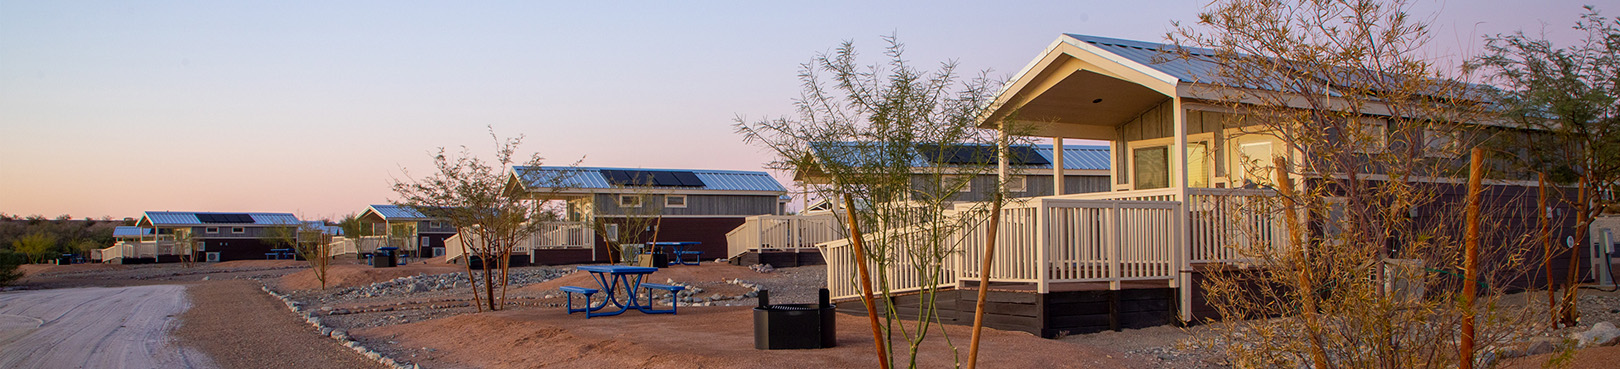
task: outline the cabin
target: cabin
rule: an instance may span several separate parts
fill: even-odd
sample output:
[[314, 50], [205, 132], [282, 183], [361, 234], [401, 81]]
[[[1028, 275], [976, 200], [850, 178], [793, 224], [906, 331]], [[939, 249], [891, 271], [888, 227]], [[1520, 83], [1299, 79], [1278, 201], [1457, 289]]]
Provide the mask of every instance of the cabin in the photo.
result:
[[[291, 213], [250, 213], [145, 211], [133, 230], [125, 229], [120, 239], [114, 246], [94, 252], [102, 262], [133, 264], [176, 262], [189, 253], [193, 260], [212, 262], [238, 260], [264, 259], [271, 249], [282, 248], [274, 239], [294, 235], [301, 222]], [[185, 240], [191, 240], [192, 246], [185, 245]]]
[[[609, 261], [607, 237], [633, 233], [639, 239], [626, 242], [672, 241], [689, 241], [702, 243], [689, 250], [699, 253], [688, 257], [709, 260], [726, 257], [728, 248], [726, 232], [741, 226], [749, 216], [778, 214], [784, 209], [786, 189], [768, 173], [756, 171], [582, 167], [519, 166], [514, 168], [509, 188], [534, 201], [561, 201], [563, 215], [558, 220], [546, 222], [519, 248], [528, 250], [532, 263], [549, 265]], [[636, 232], [626, 232], [630, 226], [638, 227]]]
[[[735, 265], [768, 264], [779, 267], [825, 264], [815, 244], [848, 237], [831, 211], [842, 206], [831, 199], [819, 199], [813, 204], [807, 203], [798, 215], [764, 215], [749, 217], [745, 223], [727, 234], [730, 258]], [[1032, 197], [1110, 191], [1108, 146], [1088, 145], [1065, 146], [1060, 139], [1052, 144], [1017, 145], [1012, 147], [1015, 173], [1008, 182], [1008, 189], [1014, 197]], [[930, 171], [940, 168], [953, 168], [967, 165], [996, 166], [994, 146], [959, 146], [943, 148], [952, 155], [941, 155], [938, 148], [916, 151], [909, 164], [913, 169], [912, 188], [919, 189], [929, 185]], [[967, 180], [968, 184], [948, 200], [954, 202], [973, 202], [985, 200], [999, 180], [993, 175], [980, 175]], [[812, 146], [819, 152], [861, 150], [863, 146], [856, 143], [840, 142]], [[796, 182], [817, 182], [817, 174], [797, 171], [793, 174]]]
[[389, 246], [395, 247], [408, 255], [421, 258], [439, 257], [446, 254], [446, 239], [456, 234], [457, 230], [448, 220], [428, 216], [413, 207], [393, 205], [370, 205], [357, 217], [369, 234], [349, 236], [356, 241], [357, 252], [366, 253], [374, 250], [378, 247]]
[[[920, 278], [903, 255], [889, 255], [895, 262], [879, 272], [900, 295], [882, 303], [897, 306], [903, 318], [913, 318], [921, 296], [905, 293], [935, 286], [939, 321], [949, 324], [972, 324], [978, 289], [987, 289], [986, 325], [998, 329], [1026, 331], [1043, 337], [1198, 321], [1219, 317], [1206, 300], [1201, 280], [1247, 261], [1228, 246], [1267, 245], [1276, 248], [1290, 248], [1280, 211], [1256, 212], [1247, 210], [1278, 202], [1271, 171], [1243, 171], [1244, 165], [1281, 155], [1294, 163], [1313, 159], [1288, 148], [1278, 135], [1254, 132], [1221, 103], [1223, 86], [1204, 82], [1217, 67], [1207, 59], [1178, 59], [1172, 45], [1064, 33], [1008, 83], [980, 127], [996, 130], [1005, 117], [1036, 137], [1107, 141], [1108, 181], [1104, 192], [1034, 196], [1004, 208], [991, 271], [981, 271], [984, 236], [982, 228], [960, 236], [964, 244], [949, 258], [943, 279]], [[1511, 177], [1487, 180], [1486, 206], [1511, 212], [1520, 218], [1503, 223], [1485, 238], [1521, 237], [1534, 229], [1536, 182]], [[850, 242], [846, 239], [819, 244], [828, 262], [828, 287], [836, 300], [857, 300], [860, 290], [850, 282], [855, 273]], [[1438, 208], [1412, 209], [1409, 216], [1427, 224], [1456, 227], [1456, 216]], [[1442, 203], [1460, 204], [1464, 182], [1456, 178], [1431, 178], [1441, 188]], [[1306, 214], [1312, 232], [1329, 232], [1332, 214]], [[1364, 113], [1367, 130], [1379, 133], [1386, 118], [1375, 112]], [[1559, 240], [1574, 233], [1572, 221], [1557, 219], [1553, 233]], [[1367, 146], [1367, 155], [1377, 155], [1393, 146], [1390, 140]], [[1519, 283], [1537, 289], [1550, 283], [1533, 276]], [[861, 304], [843, 304], [839, 308], [853, 314], [865, 314]], [[1571, 209], [1559, 206], [1552, 212], [1566, 219]], [[1464, 122], [1467, 130], [1498, 129]], [[989, 285], [979, 286], [980, 273], [989, 273]], [[1467, 160], [1434, 154], [1432, 160]], [[1310, 178], [1296, 178], [1296, 182], [1311, 185]]]

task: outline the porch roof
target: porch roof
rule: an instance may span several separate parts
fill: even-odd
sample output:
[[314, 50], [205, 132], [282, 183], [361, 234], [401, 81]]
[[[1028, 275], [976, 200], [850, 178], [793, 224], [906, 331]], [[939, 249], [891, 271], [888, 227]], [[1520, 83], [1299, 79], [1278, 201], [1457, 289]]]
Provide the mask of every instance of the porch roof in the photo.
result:
[[134, 226], [115, 226], [113, 233], [113, 237], [139, 237], [151, 234], [151, 229]]
[[[759, 192], [774, 195], [784, 194], [788, 191], [774, 178], [766, 172], [748, 171], [693, 169], [657, 169], [590, 167], [517, 166], [513, 168], [513, 176], [520, 179], [524, 190], [535, 192], [556, 189], [571, 191], [642, 189], [660, 192], [689, 193], [720, 192]], [[632, 186], [614, 185], [603, 173], [613, 171], [648, 172], [689, 172], [703, 183], [699, 185], [669, 186]]]
[[415, 208], [388, 204], [376, 204], [368, 206], [367, 212], [362, 213], [360, 217], [364, 217], [368, 213], [375, 214], [386, 221], [409, 221], [430, 220], [431, 218], [423, 214]]
[[[1109, 147], [1100, 145], [1064, 145], [1063, 166], [1065, 170], [1108, 170], [1110, 166]], [[844, 157], [851, 160], [850, 156], [859, 156], [860, 154], [852, 150], [859, 150], [872, 147], [875, 143], [841, 142], [811, 144], [812, 149], [816, 151], [818, 157], [826, 159]], [[1015, 148], [1020, 147], [1027, 148], [1041, 159], [1035, 162], [1045, 161], [1041, 164], [1013, 165], [1023, 169], [1053, 169], [1055, 146], [1048, 144], [1034, 144], [1032, 145], [1016, 145]], [[939, 166], [922, 150], [912, 150], [909, 165], [914, 168], [929, 168]], [[844, 149], [842, 153], [828, 152], [834, 147]]]

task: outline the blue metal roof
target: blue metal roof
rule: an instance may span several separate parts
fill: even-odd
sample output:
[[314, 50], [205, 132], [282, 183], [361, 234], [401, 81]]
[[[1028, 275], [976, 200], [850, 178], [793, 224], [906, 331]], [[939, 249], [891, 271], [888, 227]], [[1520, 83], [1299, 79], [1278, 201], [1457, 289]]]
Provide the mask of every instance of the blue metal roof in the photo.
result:
[[151, 229], [134, 226], [116, 226], [113, 232], [113, 237], [139, 237], [151, 234]]
[[370, 205], [369, 210], [377, 214], [386, 220], [425, 220], [430, 218], [411, 207], [385, 204]]
[[688, 187], [662, 187], [654, 186], [637, 188], [669, 189], [679, 191], [751, 191], [786, 192], [786, 188], [766, 172], [754, 171], [707, 170], [701, 169], [656, 169], [589, 167], [554, 167], [546, 166], [536, 167], [518, 166], [513, 168], [516, 175], [524, 179], [526, 187], [531, 191], [544, 188], [577, 189], [610, 189], [623, 187], [611, 185], [601, 174], [601, 170], [658, 171], [690, 171], [703, 182], [704, 186]]
[[[1109, 147], [1100, 145], [1064, 145], [1063, 166], [1065, 170], [1106, 170], [1110, 169]], [[878, 149], [882, 145], [878, 143], [839, 142], [835, 143], [821, 143], [810, 145], [822, 158], [841, 157], [848, 159], [855, 159], [859, 152]], [[1054, 146], [1048, 144], [1018, 145], [1018, 146], [1031, 147], [1048, 162], [1047, 164], [1025, 165], [1014, 165], [1014, 167], [1025, 169], [1052, 169]], [[910, 166], [916, 168], [934, 167], [936, 164], [918, 150], [911, 150]], [[868, 160], [882, 160], [874, 156]], [[840, 152], [831, 153], [832, 149]]]
[[[1184, 82], [1198, 82], [1211, 83], [1211, 79], [1218, 78], [1219, 65], [1212, 59], [1215, 52], [1213, 50], [1137, 41], [1076, 34], [1064, 34], [1066, 37], [1101, 48], [1112, 53], [1170, 75]], [[1186, 60], [1177, 54], [1177, 50], [1186, 50], [1195, 57]]]
[[253, 219], [253, 223], [234, 223], [238, 224], [265, 225], [296, 225], [299, 221], [296, 216], [290, 213], [249, 213], [227, 212], [186, 212], [164, 211], [146, 211], [140, 223], [156, 226], [206, 225], [209, 224], [229, 224], [227, 223], [204, 223], [198, 219], [197, 214], [247, 214]]

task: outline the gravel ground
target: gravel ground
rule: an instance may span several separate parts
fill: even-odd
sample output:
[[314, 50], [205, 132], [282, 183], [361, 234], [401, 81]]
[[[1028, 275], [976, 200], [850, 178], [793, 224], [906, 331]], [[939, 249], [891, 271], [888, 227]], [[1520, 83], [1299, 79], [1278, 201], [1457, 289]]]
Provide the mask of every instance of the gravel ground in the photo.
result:
[[366, 358], [322, 335], [288, 311], [280, 301], [259, 290], [260, 284], [248, 281], [221, 281], [193, 285], [187, 290], [195, 306], [181, 316], [182, 323], [177, 335], [183, 344], [201, 349], [223, 368], [383, 368], [381, 364]]
[[0, 368], [216, 368], [208, 357], [192, 349], [177, 347], [169, 335], [177, 323], [174, 317], [190, 307], [181, 285], [80, 288], [9, 292], [0, 295]]

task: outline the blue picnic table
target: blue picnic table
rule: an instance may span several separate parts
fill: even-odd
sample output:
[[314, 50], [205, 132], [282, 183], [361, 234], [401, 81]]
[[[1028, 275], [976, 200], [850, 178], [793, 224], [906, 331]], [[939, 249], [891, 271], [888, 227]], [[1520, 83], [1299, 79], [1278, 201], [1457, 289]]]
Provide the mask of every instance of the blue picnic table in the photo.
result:
[[292, 249], [282, 248], [284, 249], [270, 249], [271, 253], [266, 253], [267, 260], [272, 259], [276, 260], [289, 259], [294, 259]]
[[[663, 247], [671, 252], [670, 265], [701, 265], [700, 251], [689, 251], [691, 247], [702, 244], [701, 242], [689, 241], [682, 241], [678, 242], [653, 242], [652, 245]], [[693, 262], [687, 262], [683, 256], [693, 255]]]
[[[642, 288], [644, 276], [656, 272], [657, 268], [647, 267], [612, 265], [590, 265], [577, 267], [578, 270], [591, 273], [593, 278], [597, 282], [605, 296], [602, 302], [593, 306], [589, 301], [589, 295], [584, 308], [573, 308], [570, 302], [569, 313], [585, 311], [587, 317], [619, 315], [631, 309], [636, 309], [645, 313], [673, 313], [673, 310], [655, 310], [652, 306], [652, 301], [650, 296], [644, 301], [640, 301], [638, 290]], [[618, 311], [602, 312], [596, 312], [605, 308], [610, 304], [619, 307]], [[618, 295], [618, 291], [623, 291], [625, 296], [622, 302]]]

